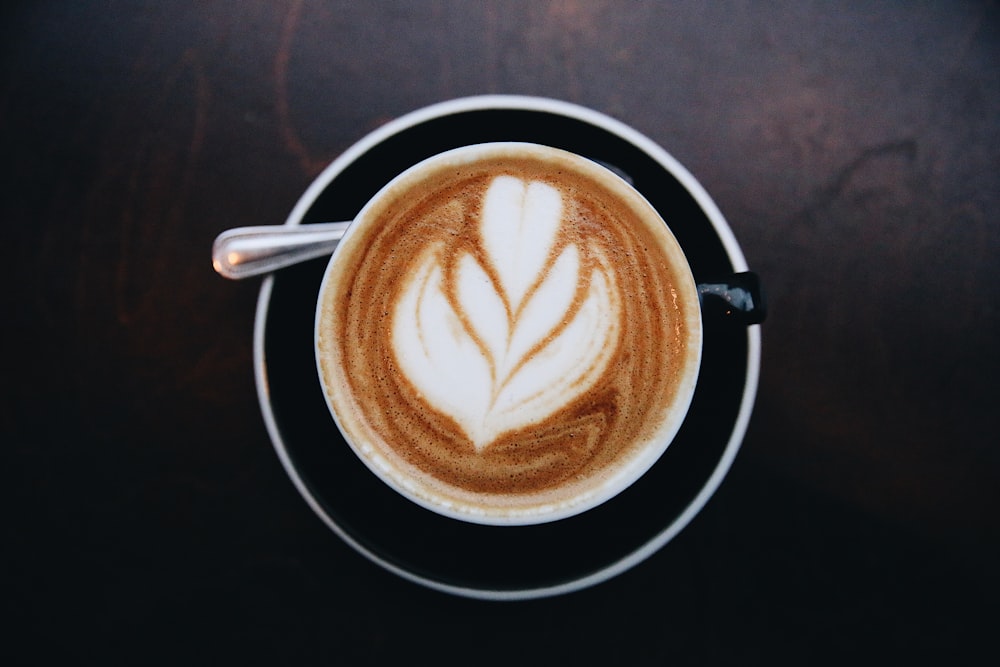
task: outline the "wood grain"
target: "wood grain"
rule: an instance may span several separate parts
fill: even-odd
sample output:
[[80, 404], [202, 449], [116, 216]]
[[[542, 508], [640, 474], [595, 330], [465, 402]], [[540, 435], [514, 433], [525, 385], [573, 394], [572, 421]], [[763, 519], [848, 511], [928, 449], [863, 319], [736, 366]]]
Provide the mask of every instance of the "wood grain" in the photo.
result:
[[[892, 657], [958, 656], [984, 645], [983, 620], [995, 609], [996, 559], [1000, 554], [998, 424], [1000, 229], [1000, 15], [996, 1], [906, 4], [514, 2], [328, 2], [157, 3], [105, 1], [84, 3], [8, 3], [0, 16], [0, 146], [6, 167], [0, 218], [4, 224], [2, 457], [5, 482], [4, 597], [26, 649], [38, 659], [156, 654], [147, 663], [193, 655], [307, 663], [337, 659], [357, 664], [440, 650], [424, 639], [438, 621], [462, 632], [458, 650], [478, 648], [514, 633], [520, 639], [495, 651], [498, 660], [530, 644], [542, 658], [557, 655], [554, 644], [605, 628], [589, 648], [558, 654], [640, 664], [670, 658], [832, 661], [863, 645]], [[754, 419], [734, 471], [704, 514], [662, 553], [616, 581], [567, 599], [500, 607], [453, 600], [415, 588], [368, 564], [326, 530], [295, 493], [273, 453], [258, 411], [251, 365], [251, 337], [258, 283], [229, 283], [213, 274], [208, 251], [216, 234], [231, 226], [281, 223], [314, 175], [352, 143], [393, 117], [434, 101], [480, 93], [523, 93], [562, 98], [615, 116], [650, 136], [687, 166], [715, 198], [769, 292], [761, 387]]]

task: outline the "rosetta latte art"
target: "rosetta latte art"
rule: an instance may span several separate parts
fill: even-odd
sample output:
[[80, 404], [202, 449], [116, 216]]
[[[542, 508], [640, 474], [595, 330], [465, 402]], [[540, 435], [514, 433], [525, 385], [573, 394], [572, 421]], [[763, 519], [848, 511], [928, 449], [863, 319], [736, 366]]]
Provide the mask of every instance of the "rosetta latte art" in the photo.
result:
[[559, 244], [564, 205], [559, 191], [546, 184], [502, 175], [493, 180], [484, 196], [479, 223], [479, 253], [464, 251], [450, 261], [444, 242], [432, 243], [416, 260], [415, 278], [405, 288], [392, 316], [392, 348], [400, 369], [422, 398], [458, 424], [479, 452], [502, 435], [543, 420], [591, 388], [604, 371], [617, 346], [620, 298], [609, 262], [598, 247], [581, 248], [575, 243]]

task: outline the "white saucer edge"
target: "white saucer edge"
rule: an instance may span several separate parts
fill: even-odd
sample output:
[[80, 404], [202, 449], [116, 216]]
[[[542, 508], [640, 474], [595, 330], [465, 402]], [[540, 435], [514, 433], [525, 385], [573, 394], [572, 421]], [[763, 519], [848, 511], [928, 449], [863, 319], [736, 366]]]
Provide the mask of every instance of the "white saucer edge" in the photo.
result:
[[[264, 348], [264, 332], [274, 277], [266, 276], [262, 283], [255, 317], [253, 346], [255, 379], [259, 403], [268, 433], [281, 463], [297, 490], [316, 515], [349, 546], [372, 562], [404, 579], [435, 590], [463, 597], [499, 601], [525, 600], [557, 596], [581, 590], [609, 580], [645, 561], [678, 535], [704, 507], [718, 489], [733, 464], [748, 427], [758, 389], [761, 357], [761, 325], [748, 326], [746, 380], [736, 421], [720, 460], [700, 491], [675, 520], [648, 542], [619, 560], [586, 576], [551, 586], [511, 590], [491, 590], [456, 586], [419, 576], [388, 561], [366, 548], [343, 530], [324, 510], [299, 475], [285, 447], [270, 402], [270, 392]], [[748, 270], [745, 258], [733, 232], [715, 203], [690, 172], [660, 146], [633, 128], [600, 112], [568, 102], [545, 98], [515, 95], [483, 95], [445, 101], [415, 110], [376, 129], [351, 146], [322, 171], [304, 192], [286, 219], [285, 225], [297, 225], [324, 189], [349, 165], [375, 145], [408, 128], [434, 118], [479, 109], [514, 109], [547, 112], [578, 119], [608, 130], [635, 145], [670, 171], [694, 198], [710, 220], [736, 272]]]

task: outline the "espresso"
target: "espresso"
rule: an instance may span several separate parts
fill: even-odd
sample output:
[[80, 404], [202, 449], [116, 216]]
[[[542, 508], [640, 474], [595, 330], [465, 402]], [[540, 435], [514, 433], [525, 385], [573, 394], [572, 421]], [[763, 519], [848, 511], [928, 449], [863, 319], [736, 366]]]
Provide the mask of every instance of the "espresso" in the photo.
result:
[[692, 393], [700, 355], [701, 329], [696, 291], [682, 253], [659, 216], [642, 198], [607, 171], [577, 156], [539, 147], [506, 144], [483, 148], [459, 160], [442, 160], [408, 175], [378, 196], [355, 222], [327, 271], [317, 315], [318, 368], [336, 419], [353, 447], [367, 464], [399, 489], [423, 503], [471, 518], [542, 516], [585, 502], [659, 456], [677, 427]]

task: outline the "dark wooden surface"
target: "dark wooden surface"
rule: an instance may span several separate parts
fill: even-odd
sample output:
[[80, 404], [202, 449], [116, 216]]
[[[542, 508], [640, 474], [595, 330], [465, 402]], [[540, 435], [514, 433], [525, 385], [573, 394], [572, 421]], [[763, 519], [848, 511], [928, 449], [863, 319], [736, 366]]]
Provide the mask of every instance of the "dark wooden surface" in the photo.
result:
[[[379, 663], [406, 655], [459, 661], [485, 651], [486, 662], [543, 658], [563, 664], [808, 664], [974, 655], [995, 627], [1000, 518], [997, 394], [1000, 387], [1000, 13], [996, 2], [636, 3], [175, 2], [6, 3], [0, 13], [0, 157], [3, 161], [2, 249], [2, 578], [4, 664], [78, 658], [131, 659], [132, 664], [232, 662], [302, 665]], [[442, 99], [488, 92], [545, 95], [587, 105], [636, 126], [683, 162], [713, 195], [769, 291], [760, 394], [748, 435], [730, 477], [702, 515], [661, 553], [614, 581], [568, 597], [517, 604], [483, 603], [447, 597], [401, 581], [363, 560], [326, 529], [296, 494], [273, 452], [256, 405], [250, 341], [259, 282], [230, 283], [213, 274], [208, 254], [213, 237], [228, 226], [280, 223], [317, 172], [357, 139], [394, 116]]]

